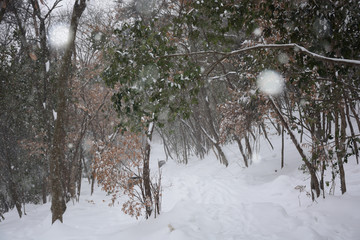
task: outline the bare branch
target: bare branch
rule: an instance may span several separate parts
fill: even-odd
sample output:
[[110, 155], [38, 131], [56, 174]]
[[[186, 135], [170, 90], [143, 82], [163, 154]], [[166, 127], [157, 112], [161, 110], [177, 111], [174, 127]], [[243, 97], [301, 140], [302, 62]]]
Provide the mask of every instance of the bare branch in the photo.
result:
[[46, 4], [47, 9], [48, 7], [48, 12], [45, 16], [44, 19], [46, 19], [51, 13], [56, 7], [57, 9], [57, 5], [63, 0], [56, 0], [51, 8], [49, 8]]

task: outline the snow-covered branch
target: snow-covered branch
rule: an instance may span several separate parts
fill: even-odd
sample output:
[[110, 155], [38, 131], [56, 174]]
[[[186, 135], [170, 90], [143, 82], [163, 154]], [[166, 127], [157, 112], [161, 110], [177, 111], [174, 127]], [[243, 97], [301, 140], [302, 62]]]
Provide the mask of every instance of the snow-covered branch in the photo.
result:
[[227, 57], [245, 52], [254, 50], [259, 49], [289, 49], [293, 48], [295, 52], [296, 51], [302, 52], [311, 57], [324, 61], [331, 62], [337, 64], [359, 65], [360, 65], [360, 60], [337, 58], [326, 57], [315, 53], [310, 51], [304, 47], [301, 46], [295, 43], [290, 43], [288, 44], [259, 44], [254, 46], [248, 47], [230, 52]]
[[235, 55], [238, 55], [247, 52], [260, 49], [292, 49], [297, 52], [301, 52], [313, 58], [323, 61], [330, 62], [335, 64], [339, 64], [354, 65], [360, 66], [360, 60], [347, 59], [339, 58], [326, 57], [310, 51], [304, 47], [301, 46], [295, 43], [290, 43], [288, 44], [259, 44], [252, 46], [247, 47], [229, 52], [209, 51], [205, 51], [186, 53], [171, 54], [163, 56], [162, 58], [176, 57], [187, 56], [210, 55], [222, 55], [209, 69], [208, 73], [210, 73], [216, 65], [223, 61], [223, 60]]

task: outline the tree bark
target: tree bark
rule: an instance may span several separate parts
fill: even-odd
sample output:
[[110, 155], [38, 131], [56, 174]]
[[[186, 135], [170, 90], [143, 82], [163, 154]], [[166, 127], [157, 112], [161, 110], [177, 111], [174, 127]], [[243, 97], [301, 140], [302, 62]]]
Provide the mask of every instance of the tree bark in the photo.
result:
[[9, 185], [9, 191], [11, 195], [12, 199], [15, 203], [15, 206], [17, 210], [18, 214], [20, 218], [22, 217], [21, 202], [16, 186], [12, 179], [11, 178]]
[[95, 178], [95, 174], [94, 170], [92, 170], [91, 179], [91, 195], [93, 195], [94, 191]]
[[42, 179], [42, 198], [43, 204], [47, 203], [47, 177], [44, 176]]
[[64, 162], [65, 152], [65, 139], [66, 135], [65, 130], [66, 110], [67, 100], [66, 94], [68, 81], [70, 77], [72, 52], [79, 20], [86, 6], [85, 0], [76, 0], [73, 9], [70, 26], [70, 44], [65, 51], [61, 67], [57, 84], [57, 117], [55, 125], [53, 140], [53, 147], [51, 152], [50, 165], [51, 190], [52, 200], [51, 208], [52, 214], [52, 224], [57, 220], [63, 222], [63, 214], [66, 209], [62, 175], [62, 163]]
[[[346, 151], [345, 147], [346, 131], [346, 123], [344, 109], [340, 105], [337, 110], [335, 112], [335, 136], [336, 146], [337, 160], [339, 169], [340, 179], [340, 188], [343, 195], [346, 191], [345, 172], [343, 164], [343, 158], [345, 157]], [[340, 124], [339, 121], [339, 112], [340, 114]]]
[[144, 154], [143, 171], [143, 180], [145, 196], [146, 212], [146, 218], [148, 218], [151, 216], [153, 208], [152, 207], [153, 203], [152, 198], [151, 188], [150, 171], [149, 165], [150, 159], [151, 145], [150, 145], [154, 128], [153, 122], [152, 121], [149, 125], [148, 130], [146, 136], [145, 150]]
[[[0, 158], [2, 154], [4, 155], [4, 159], [7, 163], [1, 163], [2, 159], [0, 159], [0, 166], [2, 167], [6, 167], [9, 175], [5, 182], [7, 182], [8, 186], [8, 190], [11, 197], [11, 199], [15, 204], [18, 214], [20, 218], [22, 217], [21, 202], [22, 202], [20, 197], [19, 194], [18, 186], [16, 184], [14, 180], [14, 168], [13, 164], [15, 164], [15, 160], [18, 158], [17, 153], [17, 151], [12, 148], [11, 144], [15, 144], [15, 138], [14, 140], [11, 134], [13, 134], [11, 132], [7, 131], [9, 129], [4, 128], [5, 131], [1, 131], [0, 137], [3, 139], [1, 148], [2, 147], [3, 149], [0, 148], [1, 152], [0, 153]], [[10, 145], [4, 146], [3, 144], [8, 144]]]

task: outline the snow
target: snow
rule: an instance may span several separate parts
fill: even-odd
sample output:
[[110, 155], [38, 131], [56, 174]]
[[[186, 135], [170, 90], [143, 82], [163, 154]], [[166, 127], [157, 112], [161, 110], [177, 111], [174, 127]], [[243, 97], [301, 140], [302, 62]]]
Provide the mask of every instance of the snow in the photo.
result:
[[46, 64], [46, 72], [48, 72], [50, 68], [50, 61], [47, 61]]
[[258, 75], [257, 80], [257, 84], [260, 90], [266, 94], [271, 95], [277, 95], [281, 93], [283, 89], [284, 83], [284, 79], [278, 72], [271, 70], [264, 70]]
[[57, 118], [57, 113], [54, 109], [53, 112], [53, 116], [55, 121]]
[[[252, 50], [265, 48], [269, 49], [274, 48], [282, 49], [293, 48], [295, 52], [302, 52], [309, 56], [313, 57], [313, 58], [335, 63], [339, 64], [360, 65], [360, 60], [349, 59], [337, 58], [326, 57], [315, 53], [310, 51], [307, 49], [297, 44], [293, 43], [288, 43], [290, 44], [257, 44], [252, 46], [246, 47], [236, 50], [233, 51], [229, 53], [222, 53], [220, 54], [231, 56], [243, 53], [244, 52]], [[247, 44], [251, 42], [248, 41], [244, 41], [242, 45]], [[201, 54], [201, 52], [197, 53], [195, 54]]]
[[69, 44], [70, 40], [71, 39], [69, 26], [61, 23], [60, 24], [56, 24], [50, 28], [49, 35], [50, 45], [58, 49], [64, 48]]
[[262, 29], [260, 28], [256, 28], [253, 32], [254, 35], [257, 36], [261, 36], [262, 32]]
[[282, 52], [282, 54], [281, 52], [278, 56], [278, 61], [282, 64], [288, 64], [290, 59], [288, 55], [287, 54]]
[[[121, 212], [121, 202], [125, 199], [119, 199], [120, 204], [116, 203], [114, 207], [109, 207], [112, 198], [96, 187], [94, 195], [90, 197], [90, 185], [84, 180], [79, 204], [68, 202], [63, 224], [57, 222], [51, 226], [50, 204], [38, 205], [27, 205], [27, 215], [19, 219], [15, 210], [5, 214], [5, 221], [0, 223], [0, 240], [66, 240], [129, 239], [136, 240], [144, 239], [148, 240], [221, 239], [241, 239], [252, 240], [267, 239], [352, 240], [359, 239], [360, 231], [358, 224], [360, 220], [360, 208], [358, 204], [360, 200], [360, 166], [356, 165], [353, 158], [346, 166], [348, 193], [341, 196], [338, 182], [336, 196], [326, 194], [326, 199], [318, 198], [314, 204], [306, 193], [310, 191], [308, 176], [297, 169], [301, 164], [300, 157], [288, 138], [285, 139], [285, 167], [280, 170], [280, 155], [281, 137], [272, 135], [274, 150], [263, 139], [260, 143], [261, 149], [255, 153], [262, 160], [245, 169], [236, 145], [225, 146], [223, 149], [229, 160], [229, 167], [221, 166], [212, 153], [202, 161], [192, 156], [188, 165], [180, 165], [170, 159], [162, 168], [163, 178], [162, 214], [157, 218], [135, 220]], [[159, 140], [154, 138], [152, 145], [151, 165], [153, 174], [157, 173], [158, 161], [166, 158]], [[331, 179], [331, 174], [327, 173], [326, 180]], [[298, 190], [305, 186], [304, 191]]]
[[94, 38], [95, 41], [100, 42], [102, 38], [103, 34], [100, 32], [96, 33], [96, 34]]

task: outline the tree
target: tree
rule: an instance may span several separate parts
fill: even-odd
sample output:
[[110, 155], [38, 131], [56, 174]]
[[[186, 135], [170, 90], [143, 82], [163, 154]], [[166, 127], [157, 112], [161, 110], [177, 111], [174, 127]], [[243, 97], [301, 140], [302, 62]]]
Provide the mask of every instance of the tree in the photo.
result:
[[[200, 69], [189, 62], [185, 63], [188, 69], [176, 72], [177, 66], [183, 64], [183, 61], [168, 61], [168, 59], [162, 59], [158, 56], [163, 56], [168, 53], [174, 53], [176, 49], [176, 44], [167, 37], [168, 28], [162, 24], [160, 20], [151, 20], [148, 25], [145, 21], [137, 20], [135, 22], [126, 24], [119, 30], [115, 30], [117, 45], [109, 49], [108, 54], [111, 58], [110, 60], [111, 64], [105, 71], [103, 76], [107, 84], [119, 90], [113, 97], [116, 109], [119, 113], [121, 128], [127, 128], [131, 131], [143, 132], [147, 139], [145, 143], [145, 155], [143, 164], [143, 176], [145, 196], [152, 203], [149, 162], [151, 147], [150, 143], [155, 125], [161, 126], [164, 124], [163, 113], [168, 112], [166, 118], [174, 119], [177, 115], [189, 116], [188, 100], [185, 92], [190, 91], [190, 95], [193, 99], [199, 88], [193, 80], [199, 76]], [[147, 216], [151, 215], [152, 209], [147, 206]]]
[[71, 75], [70, 68], [71, 70], [71, 57], [73, 53], [75, 38], [80, 18], [86, 7], [86, 0], [76, 0], [73, 8], [73, 12], [71, 17], [70, 28], [69, 44], [65, 50], [64, 57], [63, 55], [59, 76], [57, 80], [57, 116], [55, 124], [53, 140], [53, 147], [51, 151], [50, 165], [51, 187], [52, 202], [51, 206], [52, 214], [52, 222], [53, 224], [56, 220], [63, 221], [63, 214], [66, 209], [65, 198], [63, 189], [61, 175], [62, 177], [62, 163], [64, 160], [65, 151], [64, 146], [66, 134], [65, 131], [66, 118], [67, 114], [66, 110], [67, 100], [67, 84]]
[[[25, 204], [28, 201], [39, 203], [38, 197], [42, 195], [43, 202], [46, 202], [47, 190], [46, 192], [48, 168], [48, 150], [50, 147], [52, 116], [51, 108], [53, 101], [46, 96], [51, 95], [52, 87], [46, 87], [50, 80], [45, 72], [45, 64], [43, 59], [48, 58], [49, 52], [42, 51], [43, 45], [36, 45], [34, 39], [39, 39], [40, 43], [40, 36], [36, 35], [38, 29], [35, 12], [33, 19], [28, 17], [30, 12], [34, 10], [30, 1], [10, 1], [6, 6], [1, 24], [4, 30], [1, 36], [1, 97], [0, 99], [2, 111], [0, 115], [2, 127], [11, 129], [15, 141], [14, 149], [16, 149], [19, 163], [17, 168], [17, 172], [24, 174], [23, 178], [19, 178], [14, 186], [18, 189], [20, 201]], [[5, 169], [3, 175], [9, 176]], [[31, 182], [34, 186], [34, 188], [29, 187]], [[12, 141], [5, 141], [4, 143], [8, 144]]]
[[144, 139], [141, 135], [127, 132], [122, 135], [116, 135], [113, 139], [117, 141], [106, 142], [98, 142], [100, 151], [97, 151], [93, 167], [96, 174], [96, 178], [102, 186], [102, 189], [112, 196], [112, 203], [108, 205], [114, 205], [115, 202], [120, 195], [128, 197], [127, 201], [123, 203], [122, 210], [125, 213], [138, 219], [148, 207], [155, 210], [155, 216], [160, 213], [159, 205], [160, 207], [161, 180], [161, 176], [160, 174], [156, 182], [151, 182], [151, 195], [152, 193], [154, 203], [149, 202], [145, 192], [145, 185], [143, 179], [143, 173], [142, 169], [143, 165], [144, 153], [143, 144], [142, 140]]
[[[290, 136], [311, 176], [311, 187], [314, 199], [320, 195], [320, 184], [316, 174], [321, 162], [323, 168], [336, 155], [340, 175], [342, 193], [346, 191], [343, 163], [348, 156], [346, 146], [357, 149], [354, 130], [348, 138], [345, 129], [352, 119], [358, 119], [358, 113], [347, 117], [343, 109], [351, 110], [358, 98], [356, 92], [359, 80], [358, 76], [360, 61], [355, 59], [359, 50], [358, 37], [360, 31], [353, 21], [346, 20], [347, 15], [353, 20], [358, 18], [358, 7], [345, 1], [327, 2], [309, 1], [299, 6], [290, 1], [260, 2], [246, 1], [192, 1], [168, 2], [174, 10], [168, 17], [174, 20], [165, 27], [156, 28], [157, 20], [147, 22], [145, 18], [132, 24], [130, 28], [123, 28], [119, 33], [129, 33], [130, 39], [121, 38], [122, 47], [113, 52], [117, 63], [121, 64], [111, 65], [106, 73], [113, 84], [117, 80], [124, 89], [115, 99], [117, 106], [124, 114], [136, 112], [137, 108], [144, 108], [147, 102], [137, 101], [139, 97], [151, 100], [159, 100], [152, 91], [164, 96], [164, 89], [155, 87], [174, 72], [184, 73], [191, 67], [203, 70], [192, 78], [192, 84], [182, 86], [181, 91], [186, 87], [205, 85], [211, 78], [224, 80], [233, 95], [234, 109], [227, 113], [236, 113], [236, 108], [248, 110], [245, 120], [255, 114], [252, 108], [258, 107], [256, 121], [237, 128], [241, 131], [232, 131], [238, 139], [240, 152], [245, 156], [240, 139], [244, 137], [247, 151], [251, 151], [249, 135], [256, 141], [257, 136], [253, 134], [253, 127], [258, 127], [267, 139], [266, 121], [279, 123]], [[255, 82], [260, 72], [266, 68], [275, 70], [284, 76], [286, 92], [275, 96], [268, 96], [260, 91]], [[293, 131], [307, 131], [313, 136], [311, 158], [307, 155]], [[324, 146], [331, 145], [323, 127], [326, 122], [335, 125], [335, 151], [329, 149], [328, 153], [324, 152]], [[144, 79], [139, 72], [148, 72], [152, 68], [150, 76], [159, 75], [151, 78], [154, 84], [140, 85], [140, 79]], [[152, 122], [154, 111], [143, 111], [147, 117], [142, 120]], [[250, 97], [241, 99], [241, 104], [236, 104], [242, 91], [247, 91], [242, 94]], [[233, 123], [231, 129], [236, 129], [244, 120]], [[319, 122], [313, 121], [319, 114], [323, 116]], [[212, 132], [209, 124], [207, 130], [215, 137], [216, 130]], [[350, 99], [341, 97], [347, 93], [354, 98]], [[335, 114], [329, 118], [326, 114], [332, 110]], [[169, 43], [172, 49], [162, 51]], [[295, 116], [295, 112], [302, 114], [300, 120]], [[225, 126], [223, 133], [227, 135], [229, 131]], [[183, 102], [191, 103], [191, 96]], [[154, 63], [155, 68], [144, 67]], [[153, 39], [163, 39], [157, 41], [155, 45]], [[301, 104], [305, 100], [311, 104]], [[138, 48], [134, 51], [133, 42]], [[305, 18], [308, 24], [302, 24]], [[168, 62], [162, 65], [164, 58]], [[178, 91], [171, 94], [178, 96]], [[156, 101], [154, 106], [161, 106]], [[183, 64], [168, 65], [179, 62]], [[353, 31], [348, 30], [351, 24]], [[317, 106], [318, 101], [322, 107]], [[291, 24], [285, 24], [290, 20]]]

